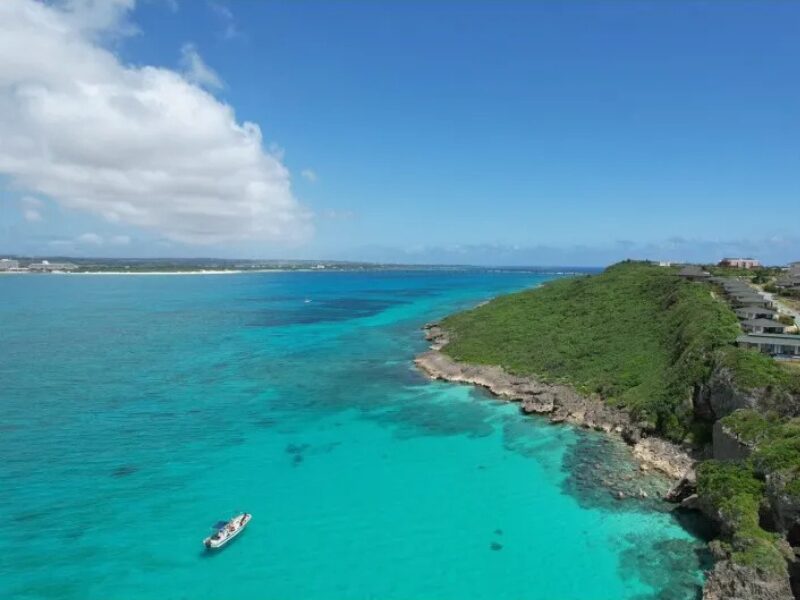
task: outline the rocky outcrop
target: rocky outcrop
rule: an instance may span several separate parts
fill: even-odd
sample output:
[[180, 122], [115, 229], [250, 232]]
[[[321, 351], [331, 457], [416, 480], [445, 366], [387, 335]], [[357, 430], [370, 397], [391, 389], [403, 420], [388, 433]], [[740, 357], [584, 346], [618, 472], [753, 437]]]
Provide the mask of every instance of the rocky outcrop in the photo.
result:
[[675, 503], [680, 503], [696, 493], [696, 474], [694, 468], [690, 468], [681, 476], [664, 496], [665, 500]]
[[703, 600], [791, 600], [793, 597], [788, 578], [784, 575], [775, 575], [748, 567], [737, 565], [728, 560], [722, 560], [717, 562], [713, 570], [709, 575], [704, 588]]
[[694, 412], [697, 417], [711, 423], [719, 420], [740, 409], [752, 409], [763, 413], [771, 411], [785, 417], [800, 416], [800, 406], [788, 391], [768, 388], [760, 389], [743, 389], [735, 384], [733, 375], [729, 369], [718, 364], [713, 369], [707, 381], [703, 384], [695, 387], [692, 400]]
[[659, 471], [674, 479], [680, 479], [695, 462], [686, 450], [659, 438], [646, 438], [647, 431], [631, 419], [627, 412], [606, 405], [600, 398], [583, 396], [569, 386], [544, 383], [533, 378], [513, 375], [498, 366], [468, 364], [456, 361], [440, 351], [448, 343], [446, 332], [437, 324], [430, 324], [425, 327], [426, 338], [431, 344], [431, 350], [420, 355], [415, 360], [416, 365], [431, 378], [476, 385], [485, 387], [498, 397], [521, 404], [521, 411], [526, 414], [549, 415], [550, 422], [557, 423], [564, 422], [609, 433], [619, 434], [633, 447], [634, 456], [643, 464]]
[[695, 414], [709, 422], [714, 422], [730, 414], [736, 410], [744, 408], [752, 409], [757, 407], [759, 402], [757, 397], [751, 392], [741, 390], [734, 384], [731, 372], [723, 367], [717, 367], [712, 371], [711, 375], [706, 383], [695, 388], [693, 400]]
[[693, 473], [693, 467], [695, 462], [686, 449], [680, 447], [663, 439], [654, 437], [649, 437], [643, 439], [634, 445], [632, 454], [641, 462], [647, 464], [666, 474], [673, 479], [680, 480], [687, 476], [689, 472]]
[[425, 333], [425, 338], [429, 343], [431, 350], [439, 350], [447, 344], [448, 340], [446, 332], [436, 323], [428, 323], [423, 329]]
[[781, 472], [767, 473], [765, 494], [770, 510], [771, 524], [774, 530], [786, 537], [793, 546], [800, 546], [800, 498], [786, 492], [786, 486], [789, 481], [788, 475]]
[[745, 460], [750, 456], [754, 449], [754, 445], [743, 440], [738, 436], [734, 430], [727, 426], [721, 421], [716, 421], [713, 427], [713, 458], [719, 460]]

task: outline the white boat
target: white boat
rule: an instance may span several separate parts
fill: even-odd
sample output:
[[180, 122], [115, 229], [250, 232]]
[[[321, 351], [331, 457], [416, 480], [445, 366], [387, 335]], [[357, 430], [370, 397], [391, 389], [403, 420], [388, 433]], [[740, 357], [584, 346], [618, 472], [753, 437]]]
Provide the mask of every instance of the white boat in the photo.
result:
[[248, 513], [241, 513], [230, 519], [224, 526], [220, 528], [212, 535], [204, 539], [204, 544], [206, 548], [213, 549], [217, 549], [222, 547], [242, 532], [253, 516]]

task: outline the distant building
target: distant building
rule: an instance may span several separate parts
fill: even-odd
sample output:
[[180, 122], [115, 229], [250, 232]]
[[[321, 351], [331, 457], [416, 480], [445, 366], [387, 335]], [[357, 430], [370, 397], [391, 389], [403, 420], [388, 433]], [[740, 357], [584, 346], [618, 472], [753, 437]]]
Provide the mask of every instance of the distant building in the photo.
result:
[[671, 261], [659, 261], [658, 264], [658, 266], [663, 267], [669, 267], [673, 266], [674, 263]]
[[706, 281], [711, 278], [711, 274], [706, 271], [699, 266], [695, 265], [686, 265], [679, 273], [678, 275], [691, 281]]
[[17, 260], [4, 258], [0, 260], [0, 271], [6, 271], [15, 270], [19, 268], [19, 263]]
[[39, 263], [32, 263], [27, 266], [28, 270], [32, 272], [42, 272], [71, 271], [77, 268], [76, 264], [68, 263], [52, 263], [46, 260], [44, 260]]
[[757, 349], [761, 352], [775, 356], [790, 357], [795, 357], [800, 358], [800, 335], [784, 334], [744, 334], [737, 337], [736, 343], [741, 347]]
[[800, 260], [789, 264], [787, 271], [775, 280], [775, 286], [785, 292], [787, 291], [800, 293]]
[[721, 267], [726, 267], [748, 269], [756, 268], [761, 266], [760, 261], [750, 258], [723, 258], [717, 265]]

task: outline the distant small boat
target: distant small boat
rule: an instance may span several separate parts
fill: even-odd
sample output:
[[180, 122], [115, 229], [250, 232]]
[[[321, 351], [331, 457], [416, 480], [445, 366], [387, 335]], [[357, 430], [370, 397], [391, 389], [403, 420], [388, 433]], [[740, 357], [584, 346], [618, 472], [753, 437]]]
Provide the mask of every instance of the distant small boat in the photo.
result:
[[242, 532], [253, 516], [248, 513], [242, 513], [233, 517], [213, 534], [203, 540], [206, 548], [213, 549], [217, 549], [222, 547]]
[[304, 303], [310, 303], [313, 301], [310, 299], [306, 299], [305, 298]]

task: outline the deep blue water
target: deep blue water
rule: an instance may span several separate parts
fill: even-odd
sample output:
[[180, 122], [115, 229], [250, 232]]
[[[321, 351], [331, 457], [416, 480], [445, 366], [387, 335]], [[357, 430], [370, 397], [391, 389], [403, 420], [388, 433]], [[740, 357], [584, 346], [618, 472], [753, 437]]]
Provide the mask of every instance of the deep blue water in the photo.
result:
[[[555, 599], [694, 598], [701, 580], [702, 545], [654, 502], [617, 501], [599, 480], [635, 472], [623, 447], [603, 436], [520, 416], [515, 406], [503, 404], [470, 387], [428, 381], [413, 369], [412, 357], [426, 347], [419, 329], [425, 322], [501, 293], [537, 284], [552, 276], [528, 272], [273, 273], [214, 276], [0, 276], [0, 598], [119, 599], [491, 599]], [[222, 551], [207, 555], [200, 544], [212, 525], [243, 509], [255, 515], [249, 529]]]

